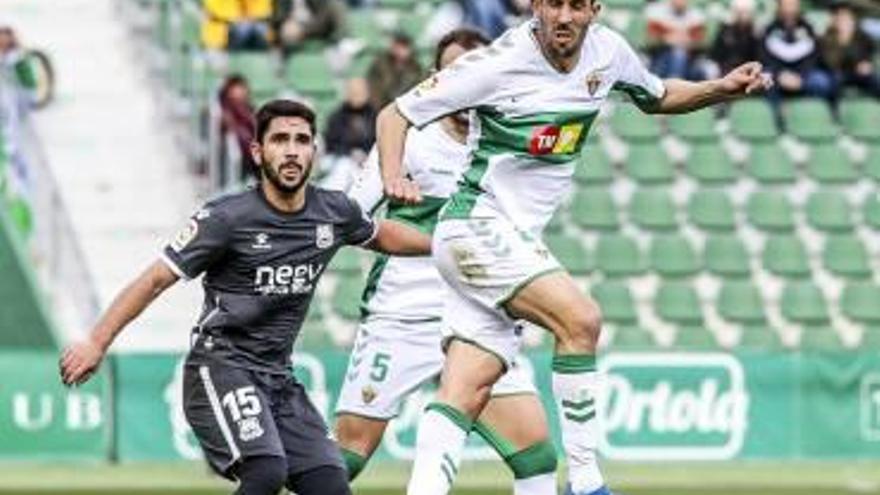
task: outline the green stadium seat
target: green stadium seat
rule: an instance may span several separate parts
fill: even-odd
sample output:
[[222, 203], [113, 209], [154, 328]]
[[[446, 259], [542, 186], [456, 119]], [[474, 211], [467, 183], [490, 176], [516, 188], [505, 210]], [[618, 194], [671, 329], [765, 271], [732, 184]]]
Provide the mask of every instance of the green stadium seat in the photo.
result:
[[612, 342], [613, 348], [634, 348], [643, 349], [650, 348], [652, 349], [656, 347], [653, 337], [648, 331], [642, 328], [634, 326], [619, 326]]
[[302, 52], [291, 55], [285, 68], [285, 79], [295, 90], [312, 97], [334, 97], [337, 93], [334, 75], [329, 66], [323, 52]]
[[320, 302], [320, 297], [316, 294], [309, 306], [308, 310], [306, 314], [306, 322], [314, 323], [318, 323], [323, 322], [324, 318], [324, 314]]
[[742, 333], [738, 348], [767, 350], [781, 348], [782, 344], [777, 333], [771, 328], [764, 326], [747, 326], [742, 329]]
[[621, 235], [610, 234], [599, 237], [596, 250], [596, 266], [606, 277], [615, 278], [639, 275], [645, 271], [645, 264], [640, 250], [634, 239]]
[[584, 150], [581, 156], [581, 160], [575, 165], [575, 172], [574, 177], [578, 184], [586, 186], [599, 185], [603, 185], [611, 183], [614, 178], [614, 173], [612, 165], [609, 158], [600, 146], [584, 146]]
[[706, 241], [704, 252], [706, 267], [713, 274], [726, 278], [741, 278], [750, 276], [749, 255], [742, 241], [735, 235], [710, 236]]
[[730, 110], [730, 121], [733, 134], [742, 139], [749, 141], [769, 141], [775, 139], [778, 133], [772, 111], [766, 101], [762, 98], [753, 98], [732, 103]]
[[611, 195], [607, 189], [591, 188], [579, 190], [574, 196], [572, 203], [572, 216], [576, 224], [585, 229], [594, 230], [615, 230], [619, 227], [618, 212]]
[[624, 326], [637, 324], [638, 320], [638, 315], [635, 307], [635, 303], [626, 281], [607, 281], [596, 285], [591, 288], [590, 292], [592, 296], [596, 301], [601, 309], [603, 320], [612, 323]]
[[690, 222], [705, 231], [727, 232], [733, 230], [736, 225], [733, 202], [723, 190], [702, 189], [695, 192], [691, 197], [687, 207]]
[[821, 231], [832, 233], [848, 232], [852, 230], [854, 226], [853, 217], [850, 204], [844, 194], [836, 191], [819, 191], [812, 194], [808, 199], [806, 206], [806, 215], [808, 223], [814, 228]]
[[564, 229], [563, 211], [560, 208], [551, 218], [544, 230], [547, 234], [556, 234], [561, 233]]
[[861, 344], [862, 348], [869, 349], [875, 349], [880, 348], [880, 327], [870, 327], [866, 328], [862, 338]]
[[841, 296], [840, 303], [841, 310], [846, 317], [854, 321], [864, 324], [877, 326], [880, 322], [880, 287], [870, 282], [849, 283], [844, 289]]
[[684, 282], [668, 282], [661, 285], [654, 300], [654, 310], [663, 319], [669, 322], [684, 326], [697, 326], [702, 324], [703, 316], [697, 292], [691, 284]]
[[636, 142], [654, 142], [659, 139], [661, 132], [659, 121], [656, 117], [644, 114], [639, 108], [632, 104], [623, 103], [615, 106], [614, 111], [610, 119], [611, 127], [615, 134], [627, 141]]
[[228, 72], [241, 74], [246, 77], [251, 91], [256, 100], [274, 98], [282, 88], [282, 82], [279, 76], [279, 72], [277, 63], [273, 56], [267, 53], [231, 53], [229, 57]]
[[385, 33], [377, 19], [373, 9], [349, 9], [346, 15], [347, 30], [351, 37], [359, 39], [366, 43], [365, 53], [374, 53], [384, 48], [387, 42]]
[[677, 348], [692, 350], [714, 348], [718, 345], [714, 336], [702, 326], [683, 326], [678, 328], [674, 345]]
[[418, 0], [380, 0], [379, 3], [382, 7], [404, 10], [414, 9], [418, 4]]
[[779, 146], [778, 142], [769, 142], [765, 143], [757, 143], [753, 145], [746, 165], [747, 173], [758, 182], [765, 185], [788, 184], [795, 182], [797, 174], [794, 164], [786, 152]]
[[868, 141], [880, 141], [880, 104], [875, 100], [867, 98], [845, 98], [840, 103], [840, 117], [842, 126], [847, 134], [857, 139]]
[[668, 118], [668, 126], [670, 131], [677, 136], [687, 141], [695, 142], [712, 141], [717, 141], [719, 135], [715, 133], [716, 118], [714, 110], [709, 108], [686, 114], [674, 115]]
[[[624, 36], [634, 48], [639, 49], [644, 48], [647, 43], [647, 23], [643, 16], [639, 15], [631, 15], [627, 24], [624, 30]], [[643, 4], [646, 0], [612, 0], [612, 2], [629, 2]]]
[[720, 290], [717, 303], [718, 313], [726, 320], [747, 326], [763, 325], [766, 320], [763, 298], [757, 287], [749, 281], [742, 281], [726, 281]]
[[[620, 9], [625, 9], [636, 10], [640, 9], [645, 6], [646, 0], [608, 0], [606, 4], [609, 8]], [[629, 21], [632, 23], [633, 18]]]
[[362, 271], [361, 257], [359, 251], [355, 248], [349, 246], [338, 251], [331, 261], [328, 268], [332, 272], [355, 276], [359, 276]]
[[629, 209], [629, 214], [632, 221], [642, 229], [654, 231], [669, 231], [677, 228], [676, 209], [671, 196], [664, 190], [646, 189], [648, 190], [638, 190], [633, 194]]
[[675, 176], [675, 171], [667, 155], [660, 146], [653, 144], [634, 144], [629, 147], [629, 151], [625, 163], [625, 173], [641, 185], [648, 185], [667, 184], [672, 182]]
[[353, 321], [357, 320], [361, 317], [360, 308], [360, 303], [364, 285], [364, 279], [360, 276], [347, 275], [339, 277], [331, 299], [331, 303], [333, 310], [337, 315], [346, 320]]
[[765, 268], [772, 273], [787, 278], [802, 278], [810, 276], [810, 269], [806, 249], [801, 241], [793, 235], [781, 235], [768, 238], [763, 250], [762, 261]]
[[572, 274], [578, 276], [585, 275], [591, 272], [594, 268], [594, 264], [591, 256], [579, 240], [573, 237], [562, 234], [555, 234], [546, 236], [546, 244], [549, 249], [561, 264]]
[[874, 191], [867, 198], [863, 205], [862, 213], [866, 224], [875, 230], [880, 230], [880, 193]]
[[840, 148], [831, 142], [814, 146], [811, 150], [807, 165], [807, 173], [809, 177], [822, 184], [843, 184], [855, 182], [859, 177], [859, 173], [847, 154]]
[[809, 98], [787, 101], [783, 106], [783, 112], [787, 128], [791, 134], [800, 139], [813, 142], [834, 140], [838, 134], [837, 128], [833, 120], [828, 103], [822, 100]]
[[746, 210], [749, 222], [759, 229], [768, 232], [791, 232], [795, 226], [792, 206], [789, 200], [783, 193], [774, 191], [758, 191], [750, 195]]
[[702, 264], [699, 255], [689, 241], [681, 235], [660, 235], [653, 238], [649, 251], [649, 257], [651, 269], [664, 277], [671, 278], [676, 278], [692, 276], [701, 270]]
[[298, 335], [296, 343], [296, 348], [307, 349], [327, 349], [335, 347], [335, 343], [328, 328], [321, 321], [312, 322], [306, 321]]
[[825, 325], [811, 325], [802, 333], [800, 344], [801, 349], [829, 351], [839, 351], [845, 349], [839, 336], [832, 328]]
[[876, 182], [880, 184], [880, 144], [875, 144], [869, 148], [863, 167], [864, 167], [864, 174]]
[[738, 177], [738, 171], [723, 148], [716, 143], [701, 143], [693, 146], [685, 164], [685, 169], [688, 175], [704, 185], [721, 185], [730, 184], [736, 181]]
[[850, 279], [861, 279], [870, 277], [872, 273], [869, 253], [859, 238], [851, 235], [836, 235], [827, 237], [822, 255], [823, 263], [826, 269], [837, 276]]
[[829, 315], [824, 296], [819, 288], [811, 282], [801, 281], [788, 284], [784, 289], [781, 300], [781, 310], [784, 317], [792, 322], [808, 326], [820, 326], [829, 324]]

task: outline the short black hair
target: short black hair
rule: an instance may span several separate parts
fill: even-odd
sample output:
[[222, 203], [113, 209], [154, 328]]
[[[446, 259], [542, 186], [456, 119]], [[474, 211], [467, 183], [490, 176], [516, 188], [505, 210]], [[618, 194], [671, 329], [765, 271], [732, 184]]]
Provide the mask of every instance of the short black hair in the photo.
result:
[[434, 69], [439, 71], [440, 69], [442, 55], [449, 46], [456, 44], [468, 50], [483, 46], [489, 45], [491, 42], [487, 36], [479, 30], [467, 27], [463, 27], [450, 31], [440, 39], [436, 47], [434, 62]]
[[269, 102], [260, 107], [256, 116], [256, 128], [255, 137], [258, 143], [262, 143], [264, 137], [273, 119], [280, 117], [300, 117], [308, 123], [313, 136], [316, 136], [316, 119], [315, 112], [308, 106], [301, 102], [284, 99], [277, 99]]

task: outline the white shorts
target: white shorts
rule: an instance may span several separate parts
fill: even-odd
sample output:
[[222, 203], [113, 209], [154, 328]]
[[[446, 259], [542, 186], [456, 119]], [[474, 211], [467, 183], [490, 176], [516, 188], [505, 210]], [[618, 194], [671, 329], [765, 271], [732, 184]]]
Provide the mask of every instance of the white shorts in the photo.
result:
[[[361, 323], [343, 383], [336, 409], [336, 415], [346, 413], [376, 419], [390, 420], [399, 414], [404, 399], [418, 388], [439, 377], [444, 362], [440, 321], [411, 322], [374, 318]], [[519, 394], [537, 394], [532, 377], [532, 369], [526, 357], [518, 358], [515, 366], [502, 376], [492, 389], [492, 397]]]
[[521, 288], [542, 275], [563, 269], [541, 240], [517, 228], [509, 221], [501, 217], [489, 219], [444, 220], [439, 223], [434, 233], [432, 251], [436, 266], [451, 289], [446, 301], [444, 315], [444, 334], [476, 345], [496, 355], [506, 367], [512, 368], [521, 346], [521, 328], [508, 316], [503, 307]]

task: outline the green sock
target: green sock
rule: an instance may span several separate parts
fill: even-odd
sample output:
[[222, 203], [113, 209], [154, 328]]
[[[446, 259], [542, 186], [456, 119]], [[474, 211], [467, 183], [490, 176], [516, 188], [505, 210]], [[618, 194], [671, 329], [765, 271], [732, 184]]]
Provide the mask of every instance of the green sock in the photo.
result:
[[343, 448], [340, 448], [341, 453], [347, 468], [349, 475], [349, 481], [353, 481], [359, 474], [367, 464], [368, 458], [357, 453]]

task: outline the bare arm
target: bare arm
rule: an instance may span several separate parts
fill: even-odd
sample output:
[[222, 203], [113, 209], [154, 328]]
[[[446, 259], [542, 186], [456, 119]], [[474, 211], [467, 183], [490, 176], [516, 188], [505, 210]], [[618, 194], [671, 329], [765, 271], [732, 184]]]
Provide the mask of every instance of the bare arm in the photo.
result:
[[363, 247], [389, 255], [403, 256], [423, 256], [431, 254], [431, 237], [412, 227], [396, 221], [385, 220], [378, 222], [377, 232], [373, 239]]
[[756, 62], [749, 62], [736, 68], [720, 79], [697, 82], [693, 82], [675, 79], [664, 80], [665, 93], [655, 107], [644, 109], [650, 113], [672, 114], [689, 112], [720, 103], [733, 100], [768, 89], [771, 84], [770, 79], [761, 73], [762, 65]]
[[379, 155], [379, 163], [386, 196], [393, 200], [400, 201], [407, 204], [413, 204], [421, 201], [421, 195], [417, 185], [405, 177], [403, 166], [404, 148], [410, 124], [397, 108], [396, 103], [392, 102], [381, 111], [377, 118], [377, 144]]
[[178, 276], [171, 271], [165, 263], [157, 260], [124, 289], [120, 292], [92, 330], [85, 341], [74, 343], [63, 351], [60, 363], [60, 371], [62, 380], [65, 385], [77, 385], [85, 382], [98, 367], [105, 353], [119, 333], [164, 291], [178, 280]]

